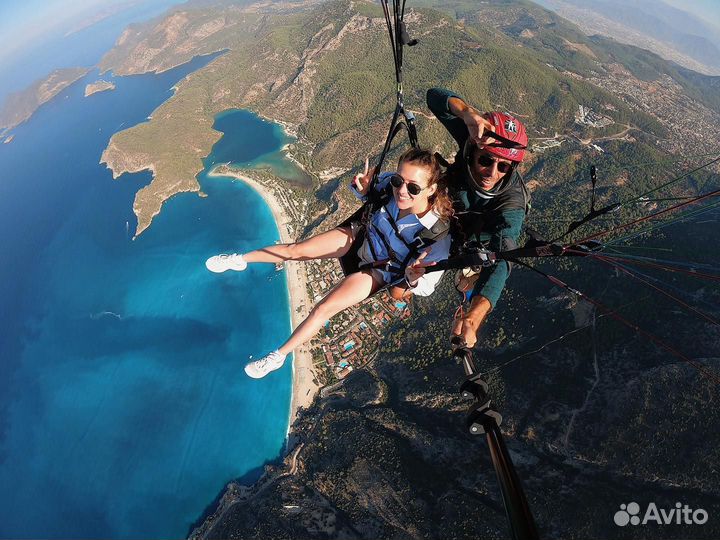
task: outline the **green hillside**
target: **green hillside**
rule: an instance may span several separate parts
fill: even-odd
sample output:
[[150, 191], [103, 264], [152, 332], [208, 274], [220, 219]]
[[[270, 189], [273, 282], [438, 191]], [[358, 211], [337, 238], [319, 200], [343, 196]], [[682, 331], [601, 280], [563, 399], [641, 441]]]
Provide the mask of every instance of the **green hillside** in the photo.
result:
[[[381, 18], [366, 18], [377, 13], [376, 5], [356, 1], [352, 11], [347, 1], [334, 1], [304, 12], [252, 17], [242, 13], [225, 14], [226, 28], [200, 43], [200, 52], [229, 49], [226, 55], [188, 79], [179, 89], [176, 97], [160, 109], [170, 108], [195, 92], [206, 96], [201, 105], [206, 114], [214, 114], [226, 108], [242, 106], [298, 126], [298, 133], [313, 151], [298, 157], [313, 170], [356, 166], [367, 153], [376, 151], [382, 144], [394, 101], [394, 85], [386, 33]], [[533, 48], [515, 43], [500, 31], [467, 21], [463, 25], [435, 10], [412, 10], [417, 20], [408, 27], [421, 38], [419, 45], [406, 51], [405, 80], [407, 108], [426, 112], [423, 95], [429, 86], [446, 86], [459, 92], [480, 108], [499, 108], [511, 110], [525, 119], [532, 136], [542, 130], [565, 132], [580, 131], [573, 126], [573, 116], [579, 104], [615, 109], [607, 114], [619, 123], [631, 122], [641, 129], [662, 137], [664, 131], [657, 121], [645, 114], [631, 111], [621, 100], [606, 91], [558, 71]], [[133, 39], [106, 56], [103, 67], [129, 65], [121, 56], [132, 56], [145, 38], [140, 30]], [[449, 142], [435, 123], [420, 117], [419, 122], [424, 145], [441, 144], [450, 152]], [[193, 22], [186, 33], [217, 17], [215, 13], [189, 12]], [[147, 68], [155, 69], [183, 59], [170, 51]], [[196, 138], [191, 128], [186, 137]], [[223, 96], [216, 97], [221, 87]]]
[[30, 118], [39, 107], [53, 98], [74, 82], [86, 75], [90, 70], [86, 68], [64, 68], [55, 70], [45, 78], [36, 81], [26, 89], [8, 95], [0, 111], [0, 129], [5, 128], [9, 129], [18, 125]]

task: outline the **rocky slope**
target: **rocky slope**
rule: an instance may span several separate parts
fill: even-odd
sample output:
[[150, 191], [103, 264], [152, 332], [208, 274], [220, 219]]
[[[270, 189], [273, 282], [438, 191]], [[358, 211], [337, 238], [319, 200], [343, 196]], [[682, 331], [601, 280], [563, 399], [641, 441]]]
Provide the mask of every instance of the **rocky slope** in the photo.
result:
[[45, 78], [37, 81], [25, 90], [11, 94], [6, 99], [0, 112], [0, 128], [10, 129], [29, 119], [40, 106], [49, 101], [73, 83], [87, 74], [90, 70], [86, 68], [66, 68], [55, 70]]

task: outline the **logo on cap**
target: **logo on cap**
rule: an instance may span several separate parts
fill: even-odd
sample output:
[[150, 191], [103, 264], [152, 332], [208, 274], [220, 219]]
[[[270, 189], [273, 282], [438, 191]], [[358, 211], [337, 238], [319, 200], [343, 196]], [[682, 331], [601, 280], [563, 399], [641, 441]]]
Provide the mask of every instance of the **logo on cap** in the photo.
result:
[[513, 119], [509, 119], [505, 121], [505, 127], [506, 131], [513, 133], [517, 133], [517, 125]]

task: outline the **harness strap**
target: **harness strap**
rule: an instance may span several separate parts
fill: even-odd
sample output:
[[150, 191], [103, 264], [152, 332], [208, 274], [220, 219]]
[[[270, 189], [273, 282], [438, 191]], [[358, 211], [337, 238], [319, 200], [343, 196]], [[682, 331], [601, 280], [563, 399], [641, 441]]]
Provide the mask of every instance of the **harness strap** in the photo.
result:
[[[411, 260], [415, 259], [420, 255], [421, 250], [432, 245], [447, 235], [449, 230], [449, 225], [443, 222], [442, 226], [424, 230], [410, 243], [407, 242], [400, 232], [395, 221], [386, 207], [384, 207], [388, 220], [392, 227], [395, 234], [405, 245], [408, 249], [408, 253], [401, 261], [380, 229], [371, 223], [370, 226], [376, 230], [378, 236], [385, 247], [390, 258], [381, 261], [377, 260], [373, 263], [360, 264], [360, 268], [366, 268], [371, 267], [376, 268], [385, 267], [385, 271], [400, 276], [404, 275], [404, 270]], [[378, 259], [377, 255], [372, 246], [372, 242], [368, 242], [374, 259]]]
[[577, 244], [565, 246], [555, 243], [549, 243], [497, 252], [491, 252], [483, 249], [479, 249], [437, 262], [436, 264], [427, 268], [425, 272], [432, 272], [450, 269], [461, 269], [465, 268], [491, 266], [500, 260], [519, 264], [518, 258], [569, 257], [582, 257], [602, 249], [603, 245], [597, 241], [591, 240]]
[[[395, 252], [391, 247], [390, 243], [380, 229], [371, 222], [370, 227], [374, 228], [377, 232], [377, 235], [384, 246], [391, 260], [398, 261], [398, 258]], [[379, 259], [376, 252], [375, 252], [371, 241], [369, 241], [369, 245], [374, 259], [377, 260]]]
[[[396, 85], [396, 105], [382, 152], [370, 183], [370, 195], [372, 200], [373, 192], [372, 188], [377, 183], [379, 172], [390, 149], [393, 140], [399, 131], [403, 129], [407, 131], [410, 143], [415, 149], [418, 145], [418, 140], [414, 114], [405, 110], [403, 91], [403, 46], [415, 46], [418, 41], [410, 38], [404, 20], [405, 1], [400, 5], [393, 0], [393, 13], [390, 12], [387, 0], [380, 1], [384, 14], [392, 52], [395, 71]], [[363, 224], [366, 224], [371, 212], [367, 211], [363, 215]]]

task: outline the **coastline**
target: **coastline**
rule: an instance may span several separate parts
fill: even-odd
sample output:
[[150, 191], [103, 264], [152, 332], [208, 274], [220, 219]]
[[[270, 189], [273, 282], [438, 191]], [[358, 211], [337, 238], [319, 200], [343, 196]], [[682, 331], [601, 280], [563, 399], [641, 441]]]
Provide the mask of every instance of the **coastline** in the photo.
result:
[[[312, 402], [319, 388], [313, 370], [313, 362], [312, 357], [307, 346], [302, 346], [293, 353], [292, 390], [288, 431], [296, 419], [301, 408], [308, 408]], [[278, 228], [281, 242], [290, 243], [295, 240], [291, 236], [292, 225], [288, 214], [280, 203], [282, 199], [277, 196], [274, 189], [263, 184], [247, 174], [234, 171], [214, 172], [221, 165], [217, 165], [206, 174], [210, 178], [218, 178], [227, 177], [242, 181], [258, 193], [269, 207]], [[306, 286], [307, 280], [304, 267], [299, 262], [289, 261], [285, 263], [292, 329], [296, 328], [306, 317], [312, 304], [307, 292]]]

